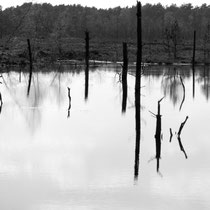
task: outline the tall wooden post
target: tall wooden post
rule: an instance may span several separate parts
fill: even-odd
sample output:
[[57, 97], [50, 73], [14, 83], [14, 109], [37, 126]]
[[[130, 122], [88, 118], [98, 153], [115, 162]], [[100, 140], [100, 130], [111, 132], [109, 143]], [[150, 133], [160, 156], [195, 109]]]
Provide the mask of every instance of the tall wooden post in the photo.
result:
[[140, 98], [141, 78], [141, 71], [142, 53], [142, 27], [141, 20], [142, 22], [141, 15], [141, 3], [139, 2], [137, 2], [137, 52], [136, 71], [135, 92], [135, 111], [136, 129], [136, 139], [135, 156], [134, 175], [135, 179], [137, 179], [138, 178], [139, 164], [140, 143], [141, 127], [141, 121], [140, 106], [141, 102]]
[[28, 88], [27, 95], [29, 95], [30, 91], [31, 82], [32, 76], [32, 71], [33, 67], [32, 56], [31, 48], [30, 41], [31, 40], [27, 39], [28, 48], [29, 56], [30, 66], [29, 73], [29, 77]]
[[89, 99], [88, 98], [88, 94], [89, 82], [89, 33], [87, 30], [85, 33], [85, 44], [86, 42], [85, 49], [86, 53], [85, 54], [85, 61], [86, 65], [85, 72], [85, 100]]
[[85, 41], [86, 45], [85, 46], [86, 52], [85, 56], [86, 66], [90, 67], [89, 66], [89, 33], [87, 30], [85, 33]]
[[128, 58], [127, 47], [127, 43], [123, 43], [123, 63], [122, 78], [122, 87], [123, 91], [122, 104], [122, 111], [123, 113], [126, 112], [127, 98], [127, 79], [128, 63]]

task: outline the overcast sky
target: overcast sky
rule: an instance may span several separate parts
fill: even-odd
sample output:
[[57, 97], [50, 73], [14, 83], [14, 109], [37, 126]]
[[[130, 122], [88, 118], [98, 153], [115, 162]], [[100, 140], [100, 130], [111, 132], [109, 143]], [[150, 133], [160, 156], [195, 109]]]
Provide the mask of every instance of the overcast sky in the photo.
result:
[[[3, 8], [4, 9], [8, 7], [19, 5], [21, 5], [25, 2], [43, 3], [45, 2], [53, 4], [51, 5], [68, 4], [80, 4], [83, 6], [94, 6], [98, 8], [107, 8], [119, 6], [123, 7], [127, 6], [131, 6], [136, 4], [136, 0], [89, 0], [17, 0], [19, 1], [13, 0], [0, 0], [0, 4]], [[193, 3], [191, 4], [195, 6], [197, 5], [199, 6], [205, 3], [207, 3], [208, 0], [175, 0], [177, 1], [171, 0], [143, 0], [141, 1], [143, 5], [147, 3], [155, 4], [159, 2], [164, 5], [172, 5], [170, 4], [175, 3], [179, 6], [185, 3]]]

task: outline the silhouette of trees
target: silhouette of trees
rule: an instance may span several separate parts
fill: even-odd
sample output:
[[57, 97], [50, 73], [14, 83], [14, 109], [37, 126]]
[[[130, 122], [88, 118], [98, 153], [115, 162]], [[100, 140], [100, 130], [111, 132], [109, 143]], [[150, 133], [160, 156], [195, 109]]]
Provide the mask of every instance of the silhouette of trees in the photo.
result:
[[[53, 6], [47, 3], [39, 4], [26, 3], [21, 6], [8, 8], [4, 10], [0, 7], [0, 38], [10, 35], [18, 25], [18, 32], [13, 36], [21, 36], [32, 35], [44, 38], [49, 37], [49, 35], [60, 36], [83, 37], [83, 32], [88, 28], [93, 37], [108, 39], [117, 39], [123, 41], [135, 39], [136, 28], [135, 17], [135, 6], [128, 8], [129, 7], [124, 8], [118, 7], [110, 9], [100, 9], [85, 7], [77, 5], [64, 6], [66, 5]], [[192, 39], [192, 31], [194, 30], [198, 31], [198, 39], [202, 39], [208, 28], [208, 24], [210, 20], [210, 6], [205, 4], [199, 7], [194, 7], [190, 4], [185, 4], [179, 7], [175, 5], [164, 7], [160, 4], [153, 5], [147, 4], [142, 7], [143, 41], [152, 41], [162, 39], [170, 40], [173, 49], [173, 53], [176, 58], [178, 39], [188, 40]]]

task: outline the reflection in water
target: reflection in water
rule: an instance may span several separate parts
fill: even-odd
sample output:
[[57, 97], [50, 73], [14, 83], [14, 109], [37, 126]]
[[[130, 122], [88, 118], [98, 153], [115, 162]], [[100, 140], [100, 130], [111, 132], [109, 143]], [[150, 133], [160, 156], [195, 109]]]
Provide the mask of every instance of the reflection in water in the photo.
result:
[[136, 136], [135, 153], [135, 158], [134, 173], [134, 177], [137, 181], [138, 178], [139, 168], [139, 158], [140, 148], [141, 130], [141, 94], [141, 61], [139, 65], [137, 61], [136, 73], [135, 90], [135, 116], [136, 132]]
[[1, 91], [0, 94], [0, 113], [1, 115], [3, 103]]
[[[19, 112], [20, 112], [30, 128], [33, 133], [41, 121], [41, 111], [39, 108], [44, 98], [43, 96], [46, 94], [46, 88], [44, 88], [39, 81], [38, 73], [33, 75], [33, 88], [30, 92], [31, 97], [26, 96], [25, 94], [25, 90], [27, 87], [27, 85], [25, 86], [19, 83], [19, 81], [13, 77], [13, 74], [4, 74], [4, 77], [2, 77], [4, 85], [7, 90], [7, 94], [11, 97], [12, 102], [18, 107]], [[27, 80], [26, 82], [22, 84], [27, 84]], [[22, 105], [25, 104], [25, 106]]]
[[179, 143], [180, 149], [184, 154], [186, 159], [188, 158], [188, 157], [182, 144], [181, 137], [179, 135], [177, 138]]
[[135, 153], [135, 158], [134, 173], [134, 177], [137, 181], [138, 178], [139, 168], [139, 158], [140, 148], [141, 130], [141, 94], [141, 61], [139, 65], [137, 61], [136, 79], [135, 88], [135, 116], [136, 132], [136, 136]]
[[70, 117], [71, 101], [70, 89], [71, 88], [67, 87], [68, 91], [68, 97], [69, 101], [68, 112], [67, 118]]
[[185, 121], [181, 123], [177, 136], [180, 148], [180, 150], [184, 153], [186, 160], [188, 158], [184, 148], [181, 141], [181, 137], [180, 136], [183, 128], [188, 118], [188, 117], [187, 115]]
[[31, 84], [32, 76], [32, 70], [30, 70], [28, 83], [27, 96], [29, 96]]
[[21, 83], [21, 67], [19, 70], [19, 83]]
[[139, 161], [140, 145], [141, 129], [141, 118], [140, 101], [140, 89], [136, 89], [135, 92], [135, 114], [136, 130], [136, 136], [135, 153], [135, 158], [134, 175], [135, 179], [138, 179], [139, 167]]
[[[165, 96], [169, 95], [169, 96], [175, 106], [180, 100], [181, 95], [180, 92], [181, 94], [180, 87], [180, 81], [179, 76], [178, 78], [176, 74], [168, 75], [164, 76], [162, 82], [162, 86], [164, 93]], [[175, 69], [174, 72], [175, 73]]]
[[179, 110], [181, 111], [183, 104], [185, 100], [185, 86], [183, 82], [182, 78], [180, 75], [180, 79], [183, 89], [183, 98], [181, 103], [180, 106]]
[[192, 90], [193, 94], [193, 99], [195, 96], [195, 68], [193, 64], [192, 66], [192, 73], [193, 77], [192, 75], [193, 84], [193, 88], [192, 86], [193, 92]]
[[122, 84], [123, 95], [122, 98], [122, 113], [126, 112], [127, 100], [127, 82], [123, 83]]
[[201, 85], [201, 89], [207, 100], [209, 99], [210, 89], [210, 83], [209, 70], [205, 65], [204, 68], [202, 76], [201, 74], [199, 80], [203, 82], [203, 85]]
[[[121, 100], [116, 100], [116, 94], [122, 95], [118, 91], [118, 86], [113, 86], [112, 79], [115, 74], [113, 68], [109, 70], [100, 69], [100, 71], [90, 73], [93, 85], [91, 91], [95, 97], [91, 98], [91, 103], [84, 103], [84, 87], [80, 87], [84, 82], [84, 72], [64, 72], [60, 74], [60, 88], [65, 97], [56, 97], [59, 92], [59, 73], [52, 85], [50, 85], [56, 71], [37, 74], [33, 72], [30, 97], [26, 96], [28, 81], [28, 75], [22, 74], [22, 84], [18, 80], [17, 72], [3, 73], [5, 80], [0, 88], [3, 99], [3, 109], [0, 119], [1, 140], [0, 145], [0, 189], [1, 193], [0, 204], [0, 209], [6, 210], [17, 209], [25, 210], [32, 209], [92, 209], [155, 209], [159, 210], [166, 209], [174, 210], [178, 208], [183, 209], [208, 209], [210, 204], [208, 196], [210, 192], [209, 177], [209, 165], [210, 157], [208, 149], [210, 144], [209, 140], [208, 117], [210, 113], [209, 105], [202, 92], [197, 92], [194, 101], [187, 91], [192, 89], [192, 80], [181, 75], [186, 88], [186, 98], [181, 112], [174, 108], [171, 100], [166, 100], [167, 104], [162, 105], [160, 112], [164, 117], [161, 125], [162, 133], [169, 133], [169, 122], [174, 136], [174, 129], [177, 125], [177, 121], [186, 109], [193, 122], [188, 129], [183, 128], [180, 135], [184, 144], [190, 141], [189, 148], [191, 158], [186, 162], [177, 160], [177, 156], [171, 144], [161, 141], [161, 156], [165, 155], [164, 161], [160, 161], [160, 172], [163, 168], [166, 172], [164, 180], [157, 178], [155, 161], [155, 168], [148, 166], [147, 161], [153, 152], [155, 127], [151, 132], [151, 125], [154, 119], [147, 118], [147, 110], [139, 109], [136, 105], [136, 126], [133, 120], [133, 109], [127, 109], [123, 116], [118, 112], [122, 105]], [[141, 106], [151, 105], [157, 115], [157, 102], [162, 94], [160, 83], [160, 77], [149, 80], [152, 85], [148, 86], [148, 75], [141, 78], [145, 86], [146, 97], [141, 102]], [[132, 137], [134, 133], [135, 125], [137, 130], [135, 165], [140, 165], [142, 169], [136, 167], [136, 176], [141, 174], [141, 181], [134, 187], [131, 179], [134, 174], [134, 167], [130, 163], [134, 162], [134, 153]], [[67, 95], [69, 85], [70, 95], [73, 100], [75, 111], [74, 118], [71, 112], [71, 121], [66, 120], [65, 116], [69, 103]], [[29, 130], [33, 120], [37, 126], [33, 133]], [[132, 88], [134, 87], [134, 77], [128, 77], [128, 81]], [[172, 142], [178, 146], [178, 154], [185, 159], [176, 141]], [[139, 144], [143, 142], [143, 149], [139, 158]], [[141, 123], [138, 113], [145, 118], [145, 124]], [[139, 142], [140, 135], [145, 137], [145, 141]], [[132, 102], [135, 94], [130, 95]], [[181, 122], [178, 121], [177, 132]], [[24, 208], [27, 199], [28, 206]], [[72, 78], [71, 85], [68, 78]], [[141, 99], [136, 97], [136, 102]], [[182, 95], [182, 87], [179, 80]], [[60, 106], [57, 105], [60, 99]], [[144, 129], [140, 130], [141, 125]]]
[[85, 69], [85, 100], [89, 99], [88, 98], [88, 94], [89, 84], [89, 65], [87, 65]]
[[160, 103], [163, 99], [165, 97], [161, 98], [158, 102], [158, 111], [156, 117], [156, 131], [155, 135], [156, 147], [156, 151], [157, 167], [157, 172], [159, 172], [159, 163], [161, 156], [161, 120], [160, 107]]
[[170, 138], [169, 142], [171, 142], [173, 137], [172, 129], [170, 127]]
[[63, 81], [65, 81], [64, 75], [65, 77], [65, 75], [63, 71], [63, 67], [60, 65], [53, 78], [50, 84], [50, 86], [52, 86], [54, 90], [56, 98], [56, 101], [60, 107], [60, 103], [64, 100], [66, 96], [65, 95], [63, 90], [62, 92], [62, 86]]

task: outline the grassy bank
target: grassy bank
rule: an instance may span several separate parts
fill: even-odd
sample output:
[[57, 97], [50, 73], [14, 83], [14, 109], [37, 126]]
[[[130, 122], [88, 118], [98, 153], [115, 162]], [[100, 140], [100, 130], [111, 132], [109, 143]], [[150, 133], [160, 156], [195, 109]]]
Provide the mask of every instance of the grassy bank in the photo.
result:
[[[66, 38], [60, 39], [50, 38], [48, 39], [31, 39], [31, 42], [34, 62], [39, 63], [50, 63], [54, 62], [58, 60], [84, 60], [85, 54], [85, 43], [84, 39], [78, 38]], [[148, 42], [143, 44], [143, 62], [152, 63], [166, 64], [179, 63], [191, 63], [192, 59], [192, 43], [186, 43], [177, 45], [176, 56], [174, 54], [174, 48], [171, 46], [169, 47], [164, 44], [163, 45], [163, 41], [157, 41], [149, 43]], [[1, 65], [24, 65], [28, 63], [28, 54], [26, 38], [14, 38], [9, 40], [5, 38], [5, 39], [0, 40], [0, 61]], [[93, 60], [110, 61], [114, 62], [118, 61], [122, 61], [122, 41], [118, 41], [102, 40], [90, 39], [90, 59]], [[196, 62], [201, 63], [210, 64], [210, 53], [206, 50], [204, 52], [202, 44], [198, 42], [196, 50]], [[128, 50], [129, 62], [136, 62], [136, 43], [133, 41], [128, 41]]]

